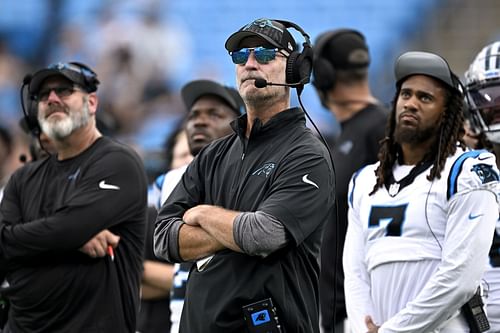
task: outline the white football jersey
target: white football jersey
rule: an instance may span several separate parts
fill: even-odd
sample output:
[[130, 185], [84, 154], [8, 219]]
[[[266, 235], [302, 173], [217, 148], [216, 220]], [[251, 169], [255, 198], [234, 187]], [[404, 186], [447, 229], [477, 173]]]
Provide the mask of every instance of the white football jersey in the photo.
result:
[[[189, 165], [185, 165], [176, 169], [173, 169], [158, 177], [154, 182], [152, 191], [150, 191], [149, 199], [150, 205], [154, 206], [159, 210], [168, 198], [181, 179], [186, 170]], [[171, 318], [171, 328], [170, 332], [173, 333], [179, 332], [179, 327], [184, 301], [184, 294], [188, 277], [188, 271], [181, 271], [181, 264], [175, 262], [174, 267], [174, 275], [173, 280], [174, 287], [171, 293], [170, 307], [171, 313], [170, 320]], [[183, 297], [173, 297], [174, 289], [182, 289], [182, 292], [177, 291], [177, 293], [181, 293]]]
[[474, 294], [484, 273], [498, 215], [497, 201], [498, 173], [494, 155], [485, 151], [464, 151], [459, 148], [454, 156], [449, 157], [439, 179], [427, 180], [431, 167], [418, 174], [406, 187], [403, 180], [413, 167], [396, 165], [393, 170], [395, 181], [389, 188], [383, 186], [370, 196], [376, 181], [375, 174], [378, 164], [369, 165], [354, 175], [351, 180], [349, 194], [349, 223], [344, 250], [345, 294], [349, 321], [354, 332], [367, 332], [364, 317], [369, 314], [380, 328], [378, 332], [470, 332], [459, 311], [462, 305]]
[[500, 332], [500, 218], [497, 222], [492, 246], [490, 250], [489, 259], [489, 264], [486, 272], [484, 276], [486, 295], [487, 313], [491, 328], [488, 332]]

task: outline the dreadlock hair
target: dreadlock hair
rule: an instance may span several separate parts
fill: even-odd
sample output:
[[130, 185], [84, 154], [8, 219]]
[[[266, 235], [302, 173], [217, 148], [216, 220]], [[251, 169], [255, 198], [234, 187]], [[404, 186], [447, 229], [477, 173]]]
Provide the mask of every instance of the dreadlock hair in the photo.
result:
[[[446, 100], [445, 111], [440, 121], [439, 136], [435, 138], [435, 144], [432, 145], [433, 148], [425, 155], [422, 161], [434, 160], [430, 173], [426, 178], [430, 181], [440, 177], [446, 161], [447, 157], [454, 154], [457, 148], [457, 141], [462, 149], [466, 147], [462, 138], [465, 132], [464, 127], [464, 113], [463, 94], [455, 90], [451, 90], [448, 86], [443, 84], [446, 89]], [[392, 173], [393, 166], [401, 152], [401, 148], [399, 144], [394, 141], [394, 135], [396, 124], [396, 106], [403, 81], [397, 85], [396, 93], [392, 102], [392, 109], [387, 124], [385, 132], [385, 138], [380, 141], [381, 146], [378, 155], [380, 163], [375, 172], [377, 179], [372, 191], [369, 195], [373, 194], [386, 183]]]

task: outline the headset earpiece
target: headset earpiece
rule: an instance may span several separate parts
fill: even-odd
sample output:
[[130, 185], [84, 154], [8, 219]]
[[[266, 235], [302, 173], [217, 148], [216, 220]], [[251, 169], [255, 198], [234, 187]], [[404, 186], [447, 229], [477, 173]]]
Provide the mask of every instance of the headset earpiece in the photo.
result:
[[29, 95], [31, 96], [28, 96], [28, 103], [27, 108], [28, 106], [26, 121], [29, 130], [34, 136], [38, 137], [41, 133], [41, 129], [40, 124], [39, 124], [37, 115], [38, 113], [37, 106], [38, 108], [38, 103], [35, 102], [35, 100], [34, 96]]
[[22, 128], [36, 137], [40, 136], [41, 130], [37, 117], [37, 104], [33, 95], [29, 94], [28, 88], [34, 75], [28, 73], [24, 78], [21, 87], [20, 91], [21, 105], [23, 113], [23, 120], [21, 123]]
[[309, 37], [301, 27], [296, 24], [289, 21], [281, 20], [273, 20], [284, 25], [285, 28], [292, 28], [300, 32], [304, 39], [303, 48], [301, 52], [297, 51], [293, 51], [287, 59], [286, 70], [286, 83], [291, 84], [299, 83], [304, 84], [308, 83], [310, 80], [310, 76], [312, 72], [313, 60], [313, 52]]
[[314, 79], [312, 83], [315, 88], [322, 91], [332, 89], [336, 80], [336, 73], [335, 69], [333, 65], [330, 61], [321, 56], [325, 47], [330, 40], [334, 37], [338, 35], [336, 31], [331, 31], [323, 34], [319, 37], [316, 43], [315, 48], [313, 72]]
[[336, 82], [336, 72], [334, 66], [327, 60], [321, 57], [315, 57], [314, 60], [313, 73], [314, 71], [314, 79], [312, 83], [315, 88], [321, 91], [325, 91], [329, 90], [334, 87], [334, 83]]
[[336, 81], [336, 68], [330, 61], [322, 56], [325, 48], [332, 39], [335, 39], [345, 34], [354, 34], [360, 37], [363, 42], [365, 38], [362, 34], [355, 30], [349, 29], [336, 29], [338, 30], [329, 31], [324, 33], [319, 36], [315, 45], [313, 72], [314, 79], [312, 83], [315, 88], [322, 91], [333, 89]]

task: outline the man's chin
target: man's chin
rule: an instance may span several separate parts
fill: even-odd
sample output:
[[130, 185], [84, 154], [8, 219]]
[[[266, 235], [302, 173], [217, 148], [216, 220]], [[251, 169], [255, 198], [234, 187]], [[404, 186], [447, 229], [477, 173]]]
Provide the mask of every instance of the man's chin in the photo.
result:
[[200, 152], [202, 148], [208, 144], [209, 143], [202, 143], [198, 142], [189, 145], [189, 149], [192, 155], [195, 156]]

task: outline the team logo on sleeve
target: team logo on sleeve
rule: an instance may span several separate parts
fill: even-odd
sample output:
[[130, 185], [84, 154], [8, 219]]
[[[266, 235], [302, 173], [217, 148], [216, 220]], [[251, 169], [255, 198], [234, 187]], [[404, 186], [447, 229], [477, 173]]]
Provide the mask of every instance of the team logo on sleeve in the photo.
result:
[[264, 176], [267, 178], [276, 166], [276, 163], [272, 162], [270, 162], [263, 164], [263, 165], [252, 173], [252, 175], [261, 176], [263, 175]]
[[499, 180], [499, 176], [492, 166], [487, 164], [484, 164], [480, 163], [482, 164], [477, 164], [472, 167], [471, 171], [475, 172], [478, 176], [483, 184]]

